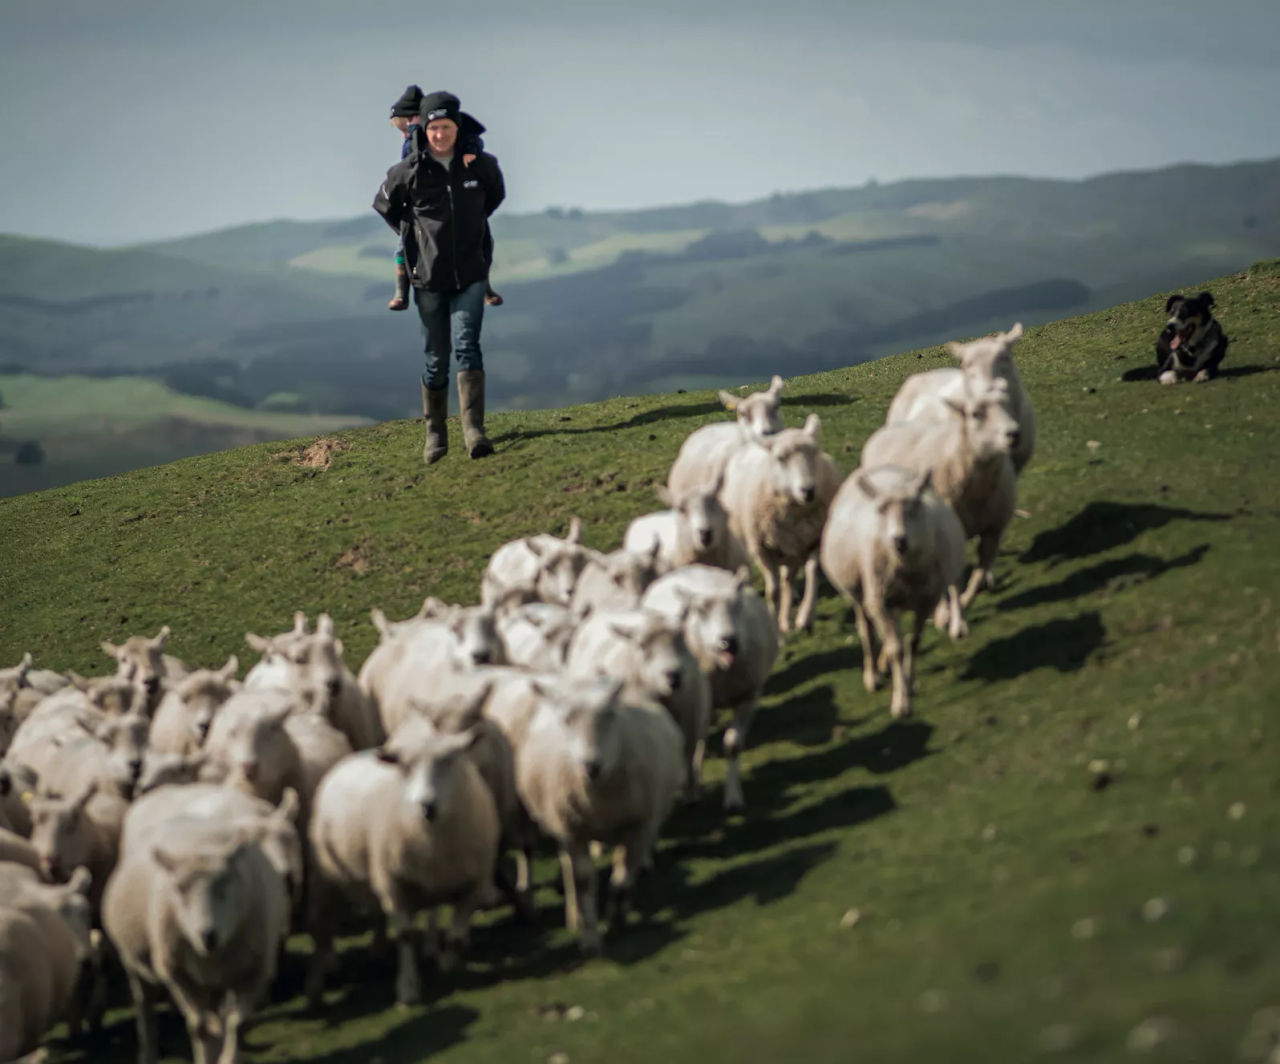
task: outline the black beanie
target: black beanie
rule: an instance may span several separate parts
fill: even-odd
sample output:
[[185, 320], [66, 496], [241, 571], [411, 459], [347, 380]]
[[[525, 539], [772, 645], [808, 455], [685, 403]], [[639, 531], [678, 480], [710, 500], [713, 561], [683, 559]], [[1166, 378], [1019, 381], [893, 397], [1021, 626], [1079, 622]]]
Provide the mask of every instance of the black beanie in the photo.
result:
[[454, 94], [444, 91], [434, 91], [424, 96], [421, 101], [419, 112], [423, 126], [434, 120], [448, 118], [456, 124], [460, 124], [460, 100]]
[[423, 98], [423, 91], [416, 85], [409, 85], [404, 92], [395, 102], [391, 108], [390, 116], [411, 118], [417, 115]]

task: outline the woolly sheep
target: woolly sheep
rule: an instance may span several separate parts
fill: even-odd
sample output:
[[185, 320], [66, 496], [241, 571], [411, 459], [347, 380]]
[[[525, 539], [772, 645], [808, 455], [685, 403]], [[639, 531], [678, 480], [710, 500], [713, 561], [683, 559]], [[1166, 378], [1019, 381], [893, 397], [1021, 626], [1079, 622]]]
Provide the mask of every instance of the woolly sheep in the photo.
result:
[[739, 398], [723, 391], [719, 393], [720, 401], [736, 415], [733, 422], [721, 422], [703, 426], [689, 435], [682, 444], [668, 476], [667, 487], [672, 497], [680, 497], [692, 490], [713, 483], [724, 468], [730, 456], [750, 439], [771, 436], [784, 428], [779, 411], [781, 392], [784, 386], [783, 379], [775, 374], [768, 389]]
[[238, 1058], [240, 1028], [274, 979], [279, 943], [288, 926], [287, 894], [280, 876], [258, 845], [233, 827], [189, 817], [173, 819], [150, 838], [150, 844], [128, 850], [107, 885], [103, 905], [103, 925], [127, 973], [135, 1006], [140, 1064], [155, 1064], [157, 1049], [154, 986], [166, 988], [186, 1022], [196, 1064], [233, 1064]]
[[[6, 874], [0, 886], [4, 901], [0, 901], [0, 1060], [13, 1061], [35, 1049], [41, 1037], [75, 1004], [75, 992], [81, 969], [92, 952], [89, 906], [84, 897], [89, 885], [89, 872], [80, 869], [67, 886], [45, 886], [25, 877], [17, 866], [9, 866], [20, 875]], [[79, 1015], [68, 1016], [72, 1034], [79, 1034]]]
[[21, 835], [0, 826], [0, 864], [17, 864], [38, 872], [40, 868], [39, 854], [28, 840]]
[[606, 553], [592, 553], [576, 581], [569, 607], [574, 612], [582, 616], [595, 609], [627, 608], [637, 605], [644, 591], [658, 575], [657, 548], [654, 544], [645, 552], [633, 552], [625, 548]]
[[267, 639], [252, 633], [246, 634], [246, 641], [264, 656], [245, 676], [246, 690], [289, 689], [325, 715], [346, 736], [354, 749], [372, 748], [382, 740], [383, 732], [376, 712], [343, 659], [344, 646], [336, 636], [332, 619], [328, 614], [318, 615], [315, 632], [307, 632], [305, 614], [297, 612], [293, 631]]
[[66, 798], [40, 791], [31, 800], [32, 833], [30, 841], [38, 856], [43, 877], [50, 882], [66, 882], [75, 868], [83, 866], [88, 868], [94, 879], [90, 901], [97, 912], [103, 888], [117, 861], [121, 828], [129, 805], [117, 795], [98, 792], [97, 783], [91, 782]]
[[681, 622], [686, 642], [710, 681], [713, 708], [730, 708], [734, 717], [724, 733], [723, 744], [727, 765], [724, 795], [725, 809], [739, 808], [744, 804], [739, 762], [752, 716], [779, 650], [777, 626], [764, 603], [748, 585], [749, 574], [745, 568], [734, 574], [709, 566], [688, 566], [661, 577], [646, 593], [641, 605]]
[[527, 601], [542, 601], [568, 606], [579, 575], [593, 552], [581, 545], [582, 529], [581, 521], [575, 516], [564, 539], [547, 534], [540, 534], [508, 542], [495, 550], [489, 559], [481, 584], [481, 603], [486, 606], [495, 606], [510, 596], [522, 594]]
[[589, 851], [592, 842], [614, 847], [610, 900], [613, 910], [611, 927], [624, 918], [638, 871], [648, 865], [662, 824], [674, 804], [686, 775], [680, 732], [664, 708], [631, 694], [623, 696], [621, 682], [582, 682], [574, 688], [566, 681], [560, 686], [558, 706], [544, 706], [534, 717], [523, 745], [517, 750], [517, 780], [522, 798], [538, 825], [559, 845], [564, 883], [567, 927], [579, 933], [581, 950], [588, 955], [599, 954], [602, 945], [598, 923], [595, 868]]
[[398, 946], [397, 998], [401, 1004], [417, 1003], [422, 997], [414, 916], [418, 909], [451, 902], [455, 908], [448, 940], [451, 950], [466, 947], [471, 914], [491, 896], [500, 827], [492, 798], [467, 752], [480, 733], [444, 734], [423, 717], [407, 721], [379, 750], [349, 755], [326, 776], [317, 792], [310, 836], [315, 862], [310, 925], [316, 945], [307, 987], [312, 1005], [318, 1005], [325, 971], [331, 961], [334, 911], [342, 896], [376, 899]]
[[[914, 682], [914, 661], [926, 616], [932, 614], [957, 639], [965, 632], [957, 586], [963, 577], [965, 558], [965, 533], [953, 511], [930, 488], [931, 471], [916, 475], [894, 466], [855, 471], [844, 483], [833, 502], [820, 551], [822, 567], [830, 582], [852, 602], [862, 650], [864, 683], [869, 693], [879, 685], [875, 636], [882, 642], [893, 677], [892, 715], [896, 718], [910, 713]], [[914, 629], [904, 649], [897, 618], [904, 609], [914, 611]]]
[[503, 647], [503, 657], [509, 665], [535, 671], [557, 671], [563, 666], [569, 642], [576, 630], [579, 620], [578, 616], [568, 607], [538, 602], [530, 602], [504, 609], [496, 616], [496, 630]]
[[227, 785], [275, 804], [280, 801], [286, 788], [293, 787], [305, 799], [305, 772], [299, 752], [285, 725], [286, 719], [303, 708], [294, 692], [268, 688], [259, 690], [245, 689], [228, 699], [215, 718], [203, 748], [211, 763], [206, 775], [220, 779]]
[[658, 495], [671, 508], [638, 517], [629, 524], [624, 537], [624, 548], [636, 553], [656, 551], [659, 575], [689, 564], [706, 564], [733, 571], [748, 561], [745, 548], [729, 528], [728, 516], [718, 497], [723, 480], [722, 474], [706, 485], [693, 486], [677, 497], [660, 485]]
[[648, 609], [597, 611], [585, 620], [572, 640], [564, 667], [568, 674], [587, 678], [596, 677], [626, 680], [630, 689], [666, 707], [683, 736], [689, 794], [695, 796], [700, 786], [701, 769], [711, 708], [710, 683], [685, 642], [681, 622]]
[[1020, 474], [1033, 455], [1036, 441], [1036, 422], [1034, 409], [1016, 368], [1012, 352], [1013, 345], [1023, 334], [1022, 323], [1017, 323], [1008, 331], [965, 343], [948, 342], [946, 349], [962, 363], [959, 369], [939, 369], [913, 375], [904, 382], [889, 408], [886, 424], [914, 420], [945, 420], [948, 414], [941, 400], [949, 398], [961, 403], [967, 393], [982, 394], [995, 380], [1007, 383], [1005, 407], [1020, 429], [1019, 438], [1010, 455], [1016, 472]]
[[821, 420], [812, 413], [802, 429], [785, 429], [764, 440], [754, 441], [735, 452], [726, 466], [720, 498], [728, 515], [731, 531], [740, 539], [764, 577], [766, 602], [776, 617], [780, 633], [791, 629], [792, 573], [804, 568], [804, 593], [795, 617], [795, 627], [802, 630], [811, 627], [817, 592], [817, 552], [830, 501], [838, 489], [841, 478], [834, 461], [816, 443]]
[[1004, 407], [1005, 388], [998, 383], [979, 395], [968, 395], [964, 401], [943, 400], [951, 416], [944, 422], [909, 422], [886, 425], [875, 432], [862, 447], [862, 466], [896, 465], [917, 474], [931, 470], [933, 491], [956, 512], [967, 538], [979, 537], [977, 562], [960, 602], [966, 610], [990, 574], [1001, 540], [1016, 507], [1016, 474], [1009, 453], [1019, 440], [1019, 427]]
[[150, 723], [143, 711], [131, 711], [121, 716], [106, 716], [89, 705], [78, 705], [70, 701], [59, 704], [60, 694], [48, 698], [19, 728], [6, 756], [7, 762], [24, 766], [35, 773], [41, 789], [48, 792], [71, 793], [87, 782], [95, 782], [104, 793], [113, 792], [125, 799], [131, 798], [142, 768]]
[[16, 762], [5, 759], [0, 761], [0, 826], [24, 838], [29, 838], [31, 833], [30, 798], [34, 795], [38, 782], [35, 771]]
[[238, 670], [238, 660], [233, 654], [220, 670], [198, 669], [168, 688], [161, 699], [151, 724], [148, 742], [151, 749], [159, 752], [183, 754], [194, 754], [203, 744], [217, 710], [233, 694], [242, 687], [235, 677]]
[[190, 671], [187, 665], [179, 659], [162, 653], [170, 634], [170, 626], [164, 625], [155, 637], [132, 636], [119, 646], [109, 641], [102, 641], [101, 650], [117, 661], [117, 676], [145, 688], [147, 695], [147, 713], [153, 713], [159, 702], [165, 685], [181, 679]]

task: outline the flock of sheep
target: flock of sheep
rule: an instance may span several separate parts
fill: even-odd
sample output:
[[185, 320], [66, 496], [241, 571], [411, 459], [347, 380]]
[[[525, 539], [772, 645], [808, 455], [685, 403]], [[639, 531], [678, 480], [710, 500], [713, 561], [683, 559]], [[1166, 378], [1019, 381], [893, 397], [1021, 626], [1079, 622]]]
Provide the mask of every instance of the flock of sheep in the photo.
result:
[[[1014, 330], [950, 348], [961, 366], [912, 376], [863, 450], [861, 467], [844, 479], [818, 444], [818, 416], [789, 429], [780, 420], [781, 379], [742, 399], [720, 393], [736, 420], [700, 427], [681, 446], [663, 496], [671, 509], [637, 518], [613, 553], [585, 548], [576, 519], [565, 537], [537, 534], [502, 545], [488, 560], [477, 607], [426, 601], [417, 616], [394, 622], [373, 610], [381, 641], [353, 674], [329, 616], [296, 615], [290, 632], [246, 639], [262, 658], [240, 681], [234, 656], [220, 669], [193, 669], [163, 653], [169, 631], [102, 646], [117, 662], [116, 674], [92, 679], [32, 669], [30, 656], [0, 675], [0, 1061], [32, 1051], [50, 1026], [65, 1016], [74, 1031], [101, 1023], [107, 972], [123, 967], [136, 1009], [140, 1062], [157, 1060], [154, 1004], [165, 991], [185, 1018], [197, 1064], [238, 1060], [240, 1026], [269, 992], [286, 935], [301, 928], [316, 942], [305, 987], [314, 1006], [334, 965], [333, 937], [363, 913], [396, 950], [396, 1001], [420, 1001], [423, 959], [445, 967], [459, 962], [475, 910], [510, 903], [520, 919], [531, 916], [531, 858], [540, 837], [554, 841], [561, 857], [567, 922], [589, 955], [602, 949], [595, 857], [612, 849], [608, 920], [621, 922], [667, 816], [680, 796], [697, 797], [712, 712], [726, 708], [724, 807], [744, 805], [739, 756], [783, 633], [812, 625], [819, 567], [854, 606], [868, 691], [890, 672], [894, 716], [911, 712], [914, 654], [929, 616], [954, 639], [966, 633], [964, 611], [985, 584], [1015, 503], [1016, 477], [1034, 450], [1034, 415], [1013, 363]], [[978, 538], [977, 563], [963, 588], [967, 539]], [[751, 588], [748, 561], [762, 572], [764, 599]], [[915, 614], [911, 635], [899, 635], [900, 612]], [[436, 930], [439, 907], [451, 908], [448, 931]], [[792, 586], [803, 572], [803, 592], [793, 613]]]

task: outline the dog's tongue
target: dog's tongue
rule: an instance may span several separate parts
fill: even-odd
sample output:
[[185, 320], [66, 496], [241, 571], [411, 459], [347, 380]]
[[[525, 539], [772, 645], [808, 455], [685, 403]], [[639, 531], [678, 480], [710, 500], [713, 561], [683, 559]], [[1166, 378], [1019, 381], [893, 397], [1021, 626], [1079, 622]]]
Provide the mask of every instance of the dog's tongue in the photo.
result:
[[1170, 342], [1170, 349], [1175, 350], [1180, 347], [1182, 340], [1181, 334], [1175, 333]]

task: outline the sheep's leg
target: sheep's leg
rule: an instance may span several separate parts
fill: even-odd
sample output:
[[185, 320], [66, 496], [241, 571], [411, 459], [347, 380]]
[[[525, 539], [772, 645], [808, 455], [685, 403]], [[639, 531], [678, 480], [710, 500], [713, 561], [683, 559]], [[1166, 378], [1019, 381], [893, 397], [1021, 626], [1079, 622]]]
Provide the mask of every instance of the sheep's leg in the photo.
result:
[[412, 1005], [422, 1001], [422, 987], [418, 953], [419, 946], [417, 930], [414, 926], [412, 904], [394, 880], [384, 872], [379, 876], [375, 867], [375, 877], [372, 885], [386, 920], [390, 936], [396, 945], [397, 961], [396, 995], [398, 1005]]
[[687, 783], [687, 795], [690, 800], [695, 800], [701, 795], [701, 787], [702, 767], [705, 755], [705, 736], [700, 738], [695, 742], [689, 759]]
[[630, 909], [635, 884], [640, 871], [651, 864], [653, 840], [650, 830], [645, 829], [634, 830], [614, 848], [612, 872], [610, 882], [609, 915], [610, 931], [622, 926]]
[[220, 1029], [221, 1025], [213, 1022], [214, 1018], [206, 1004], [200, 1002], [196, 993], [185, 987], [179, 978], [170, 978], [166, 983], [175, 1003], [185, 1020], [192, 1047], [194, 1064], [212, 1064], [220, 1049], [221, 1039], [214, 1031], [215, 1026]]
[[573, 860], [573, 856], [567, 847], [561, 847], [560, 856], [565, 902], [565, 923], [568, 930], [575, 933], [579, 931], [581, 926], [580, 912], [578, 905], [576, 881]]
[[132, 970], [127, 970], [127, 976], [131, 993], [135, 1005], [138, 1047], [138, 1064], [156, 1064], [158, 1039], [155, 1011], [155, 989]]
[[778, 621], [779, 632], [786, 634], [792, 630], [791, 619], [793, 595], [793, 574], [789, 565], [778, 565], [779, 594]]
[[475, 890], [454, 904], [449, 932], [445, 935], [444, 946], [440, 959], [441, 971], [449, 971], [460, 965], [469, 948], [470, 940], [470, 924], [473, 914], [481, 905], [487, 892], [487, 883], [479, 883]]
[[885, 609], [882, 603], [869, 601], [865, 604], [870, 619], [881, 636], [892, 674], [893, 691], [891, 701], [891, 714], [895, 719], [911, 714], [910, 692], [904, 673], [904, 650], [895, 612]]
[[565, 872], [566, 900], [567, 912], [571, 895], [576, 917], [570, 927], [578, 932], [581, 952], [589, 956], [598, 956], [602, 951], [602, 942], [598, 923], [597, 890], [595, 867], [587, 848], [576, 842], [571, 842], [562, 849], [561, 860]]
[[857, 630], [862, 652], [864, 689], [869, 693], [874, 693], [879, 685], [879, 675], [874, 637], [865, 610], [859, 602], [853, 600], [852, 605], [854, 611]]
[[238, 994], [233, 992], [228, 994], [228, 1000], [223, 1019], [223, 1040], [221, 1052], [217, 1059], [217, 1064], [239, 1064], [239, 1033], [245, 1016], [252, 1006], [243, 1002]]
[[972, 573], [965, 591], [960, 600], [962, 607], [968, 609], [979, 591], [986, 585], [997, 555], [1001, 537], [1000, 532], [983, 532], [979, 538], [977, 563]]
[[951, 639], [958, 640], [968, 635], [968, 626], [964, 618], [958, 587], [953, 584], [947, 587], [945, 594], [937, 603], [934, 614], [934, 625], [939, 628], [946, 628]]
[[[766, 605], [775, 618], [779, 617], [777, 600], [778, 596], [778, 584], [776, 574], [773, 568], [756, 555], [764, 584]], [[778, 621], [781, 630], [781, 620]]]
[[913, 629], [911, 637], [906, 645], [904, 660], [904, 672], [907, 690], [910, 697], [915, 695], [915, 662], [927, 616], [927, 610], [921, 609], [914, 612], [913, 617]]
[[795, 625], [798, 630], [810, 631], [813, 626], [818, 580], [818, 556], [816, 551], [806, 559], [804, 566], [804, 589], [799, 609], [796, 615]]
[[724, 809], [729, 810], [741, 808], [745, 805], [740, 773], [740, 755], [746, 744], [747, 732], [754, 709], [754, 701], [749, 701], [733, 708], [733, 720], [725, 730], [723, 742], [727, 764], [724, 792]]
[[309, 884], [307, 924], [313, 940], [313, 951], [305, 982], [305, 989], [309, 1008], [316, 1010], [321, 1009], [324, 981], [334, 959], [333, 940], [333, 922], [335, 917], [334, 888], [321, 875], [314, 875]]

